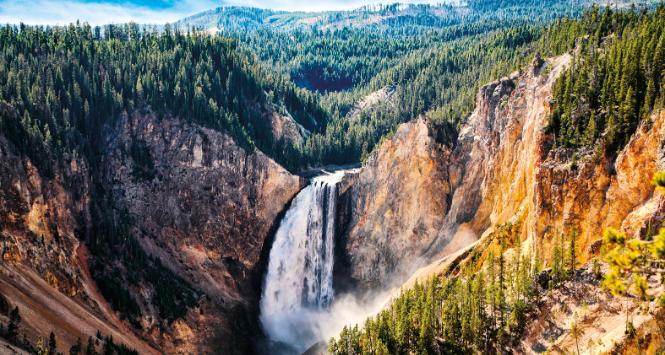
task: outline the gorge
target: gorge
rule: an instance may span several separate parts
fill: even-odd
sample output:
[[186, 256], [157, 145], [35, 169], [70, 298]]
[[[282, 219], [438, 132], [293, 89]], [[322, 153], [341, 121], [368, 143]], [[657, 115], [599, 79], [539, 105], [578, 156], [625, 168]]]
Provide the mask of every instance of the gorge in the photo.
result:
[[96, 27], [83, 23], [62, 26], [0, 25], [0, 353], [87, 354], [330, 354], [563, 353], [647, 353], [665, 350], [665, 303], [661, 270], [665, 256], [665, 128], [665, 6], [645, 0], [643, 9], [626, 0], [609, 9], [590, 1], [471, 0], [433, 5], [375, 5], [354, 10], [307, 13], [226, 6], [152, 28], [131, 23]]

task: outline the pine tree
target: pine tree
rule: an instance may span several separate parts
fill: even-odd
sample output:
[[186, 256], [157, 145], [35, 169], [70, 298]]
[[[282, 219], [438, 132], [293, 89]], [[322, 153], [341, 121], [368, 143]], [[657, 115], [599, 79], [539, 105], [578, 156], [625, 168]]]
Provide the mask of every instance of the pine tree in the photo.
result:
[[76, 343], [71, 346], [69, 351], [69, 355], [81, 355], [83, 346], [80, 338], [77, 338], [77, 339]]
[[557, 236], [554, 241], [555, 244], [552, 255], [552, 272], [555, 286], [564, 280], [566, 275], [568, 274], [566, 268], [566, 261], [564, 237], [563, 233], [557, 233]]
[[498, 287], [497, 296], [498, 300], [497, 305], [499, 313], [498, 343], [501, 345], [504, 343], [505, 329], [505, 301], [506, 297], [504, 291], [505, 293], [505, 267], [504, 250], [506, 241], [505, 240], [506, 236], [503, 232], [500, 237], [500, 250], [498, 258], [499, 260]]
[[90, 336], [88, 340], [87, 346], [86, 349], [86, 355], [95, 355], [97, 354], [95, 346], [95, 341], [92, 339], [94, 338]]
[[575, 280], [576, 264], [576, 248], [577, 230], [573, 229], [570, 235], [569, 251], [570, 253], [569, 257], [570, 273], [570, 277], [573, 281]]
[[585, 145], [592, 145], [595, 141], [595, 140], [597, 133], [597, 128], [595, 116], [595, 112], [592, 111], [590, 115], [589, 121], [585, 129], [584, 136], [584, 141]]
[[56, 337], [53, 331], [52, 331], [49, 336], [48, 353], [50, 355], [57, 355], [57, 344]]
[[488, 285], [489, 285], [487, 293], [488, 297], [490, 301], [491, 311], [490, 313], [491, 317], [491, 326], [493, 330], [497, 327], [496, 317], [497, 307], [496, 302], [497, 298], [496, 293], [496, 285], [495, 258], [492, 251], [490, 251], [488, 257], [488, 274], [489, 280]]
[[19, 309], [17, 305], [10, 313], [9, 318], [9, 323], [7, 327], [7, 338], [11, 341], [15, 343], [18, 341], [18, 336], [19, 326], [21, 321], [21, 317], [19, 313]]
[[44, 339], [40, 337], [38, 340], [36, 347], [36, 354], [39, 355], [49, 355], [49, 351], [47, 347], [44, 344]]
[[579, 339], [582, 335], [583, 333], [578, 323], [577, 319], [577, 315], [574, 315], [573, 320], [571, 323], [570, 328], [570, 333], [573, 338], [574, 338], [577, 352], [578, 355], [582, 353], [580, 353], [579, 344]]

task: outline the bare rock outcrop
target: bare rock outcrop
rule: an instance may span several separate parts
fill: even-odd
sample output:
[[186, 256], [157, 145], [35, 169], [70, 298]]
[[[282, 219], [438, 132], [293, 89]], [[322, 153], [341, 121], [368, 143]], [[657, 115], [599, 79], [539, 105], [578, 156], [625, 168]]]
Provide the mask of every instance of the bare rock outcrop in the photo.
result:
[[[0, 297], [12, 307], [18, 306], [22, 319], [20, 331], [33, 345], [41, 338], [46, 340], [52, 330], [56, 336], [61, 349], [69, 349], [79, 338], [85, 340], [98, 332], [145, 354], [158, 354], [157, 350], [150, 344], [132, 333], [117, 316], [106, 312], [108, 305], [96, 290], [96, 286], [87, 273], [87, 260], [78, 252], [85, 249], [81, 240], [92, 221], [90, 215], [90, 171], [85, 159], [74, 154], [67, 155], [63, 160], [52, 166], [49, 173], [42, 172], [29, 159], [18, 152], [13, 144], [0, 134]], [[6, 314], [0, 314], [0, 318], [5, 323]]]
[[[203, 315], [190, 312], [187, 318], [174, 324], [173, 339], [166, 339], [177, 352], [210, 352], [230, 346], [229, 351], [240, 348], [238, 344], [224, 343], [223, 339], [233, 339], [234, 333], [232, 317], [238, 317], [234, 310], [244, 310], [246, 322], [251, 322], [251, 309], [258, 301], [257, 281], [261, 273], [261, 256], [271, 229], [278, 221], [279, 214], [303, 186], [304, 181], [286, 170], [257, 150], [250, 153], [240, 147], [226, 134], [171, 118], [158, 119], [152, 115], [136, 114], [129, 116], [123, 116], [115, 132], [108, 140], [105, 176], [113, 187], [113, 200], [117, 209], [127, 211], [131, 220], [130, 230], [148, 254], [158, 257], [165, 266], [205, 294]], [[151, 323], [147, 327], [158, 327], [160, 323]], [[135, 149], [141, 149], [145, 152], [138, 155]]]
[[342, 238], [345, 242], [344, 248], [349, 255], [351, 277], [370, 286], [383, 281], [396, 272], [407, 270], [406, 260], [416, 263], [415, 257], [422, 254], [434, 239], [449, 207], [450, 178], [447, 165], [442, 163], [449, 159], [450, 150], [435, 141], [425, 118], [421, 118], [399, 127], [393, 138], [383, 143], [358, 174], [349, 191], [351, 203], [347, 235]]
[[[101, 155], [94, 172], [86, 158], [72, 154], [63, 161], [54, 162], [50, 175], [41, 171], [0, 134], [0, 206], [2, 262], [0, 269], [0, 292], [12, 306], [19, 305], [24, 320], [22, 330], [33, 344], [55, 331], [59, 347], [66, 350], [79, 338], [85, 340], [97, 331], [143, 353], [207, 353], [241, 351], [251, 345], [253, 308], [258, 301], [264, 250], [269, 247], [269, 236], [281, 213], [305, 182], [299, 177], [291, 174], [258, 150], [249, 151], [239, 146], [227, 134], [169, 117], [158, 118], [150, 113], [136, 113], [121, 116], [114, 127], [108, 127], [99, 144]], [[154, 303], [155, 291], [142, 277], [141, 270], [131, 270], [120, 260], [107, 259], [116, 274], [128, 282], [122, 285], [140, 307], [140, 327], [124, 319], [101, 293], [90, 266], [97, 257], [86, 245], [87, 237], [95, 237], [92, 208], [100, 209], [117, 224], [127, 225], [128, 238], [135, 238], [143, 252], [196, 290], [197, 301], [183, 316], [168, 322]], [[106, 192], [101, 202], [98, 191], [101, 185]]]
[[[148, 252], [163, 258], [170, 268], [203, 289], [212, 296], [241, 301], [245, 293], [250, 292], [252, 274], [258, 262], [267, 235], [280, 212], [302, 187], [303, 182], [257, 150], [249, 155], [229, 137], [217, 131], [183, 123], [175, 119], [157, 119], [153, 115], [136, 115], [122, 118], [119, 131], [109, 142], [106, 174], [114, 187], [114, 199], [119, 207], [127, 210], [133, 221], [132, 230]], [[132, 158], [132, 146], [137, 144], [148, 152], [153, 170], [149, 176], [140, 176], [137, 172], [141, 163]]]
[[568, 149], [553, 147], [554, 138], [546, 132], [549, 115], [552, 85], [572, 59], [568, 54], [544, 61], [535, 61], [528, 69], [484, 86], [479, 90], [476, 108], [460, 131], [455, 146], [450, 148], [436, 143], [424, 120], [420, 119], [400, 126], [394, 138], [384, 142], [364, 167], [351, 187], [354, 200], [349, 226], [343, 238], [351, 275], [358, 282], [368, 286], [385, 285], [403, 277], [398, 271], [411, 270], [415, 261], [434, 261], [461, 250], [483, 236], [491, 234], [497, 226], [510, 222], [519, 222], [523, 249], [539, 247], [547, 259], [552, 238], [561, 233], [577, 233], [580, 264], [599, 252], [591, 246], [601, 238], [603, 228], [609, 226], [620, 227], [633, 234], [643, 235], [657, 230], [663, 221], [665, 202], [660, 194], [655, 194], [650, 181], [654, 173], [665, 168], [665, 157], [661, 142], [665, 141], [665, 112], [656, 112], [640, 126], [627, 145], [614, 157], [591, 151], [577, 157]]

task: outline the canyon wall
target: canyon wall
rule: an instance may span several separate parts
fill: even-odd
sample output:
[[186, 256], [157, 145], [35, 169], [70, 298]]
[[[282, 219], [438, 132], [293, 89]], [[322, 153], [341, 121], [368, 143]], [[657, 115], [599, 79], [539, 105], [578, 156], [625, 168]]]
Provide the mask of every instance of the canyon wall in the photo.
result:
[[[418, 257], [423, 254], [436, 237], [450, 204], [450, 176], [448, 163], [451, 149], [436, 142], [424, 117], [400, 126], [392, 139], [385, 141], [369, 159], [358, 174], [351, 178], [348, 189], [342, 194], [347, 206], [347, 223], [343, 229], [341, 246], [349, 257], [346, 261], [348, 277], [364, 284], [364, 288], [378, 287], [387, 284], [395, 273], [404, 272], [418, 264]], [[342, 256], [342, 263], [347, 259]]]
[[[401, 125], [394, 137], [380, 146], [350, 185], [347, 194], [352, 196], [347, 218], [348, 224], [342, 236], [343, 256], [352, 282], [371, 288], [400, 281], [417, 267], [459, 251], [508, 222], [518, 224], [523, 247], [534, 251], [537, 246], [548, 259], [552, 237], [561, 233], [578, 235], [578, 262], [582, 263], [600, 252], [597, 245], [606, 226], [620, 227], [632, 234], [643, 235], [658, 228], [662, 223], [665, 212], [662, 195], [655, 193], [650, 179], [656, 171], [665, 169], [665, 156], [661, 142], [665, 141], [665, 112], [656, 112], [640, 126], [628, 144], [614, 157], [601, 151], [589, 151], [574, 157], [571, 149], [554, 147], [554, 137], [545, 133], [551, 106], [551, 86], [571, 61], [569, 54], [544, 61], [538, 58], [525, 70], [484, 86], [478, 91], [476, 108], [461, 129], [456, 141], [451, 147], [437, 143], [430, 124], [423, 118]], [[431, 266], [421, 276], [441, 269]]]
[[[97, 331], [144, 353], [173, 352], [202, 353], [242, 351], [253, 346], [250, 340], [255, 334], [255, 306], [258, 302], [261, 275], [268, 238], [284, 209], [304, 184], [303, 179], [291, 174], [259, 151], [248, 152], [223, 133], [167, 117], [159, 118], [146, 112], [121, 116], [114, 127], [108, 127], [100, 144], [102, 156], [95, 172], [85, 158], [76, 155], [55, 163], [52, 176], [47, 177], [0, 135], [0, 219], [2, 223], [2, 262], [0, 276], [0, 293], [9, 304], [19, 306], [23, 320], [22, 330], [33, 344], [54, 330], [61, 350], [66, 350], [80, 337], [84, 342]], [[134, 238], [148, 257], [159, 265], [161, 276], [171, 273], [194, 290], [196, 300], [183, 317], [168, 321], [154, 304], [157, 287], [154, 280], [142, 279], [144, 270], [134, 270], [121, 259], [105, 258], [140, 309], [139, 325], [131, 324], [109, 304], [98, 288], [90, 267], [99, 258], [84, 240], [94, 240], [96, 221], [91, 218], [93, 208], [101, 208], [103, 213], [128, 228], [126, 238]], [[104, 201], [92, 200], [96, 196], [103, 196]]]

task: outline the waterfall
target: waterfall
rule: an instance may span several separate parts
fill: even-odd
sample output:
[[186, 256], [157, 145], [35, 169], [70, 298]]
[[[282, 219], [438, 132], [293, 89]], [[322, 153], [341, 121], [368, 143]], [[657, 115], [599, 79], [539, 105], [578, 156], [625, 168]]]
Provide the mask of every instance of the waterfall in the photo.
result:
[[344, 175], [344, 170], [317, 177], [296, 196], [281, 222], [278, 229], [270, 252], [267, 272], [260, 305], [260, 319], [267, 334], [272, 340], [287, 344], [297, 351], [302, 352], [321, 339], [322, 331], [319, 320], [333, 300], [334, 294], [332, 280], [334, 257], [334, 246], [337, 185]]

